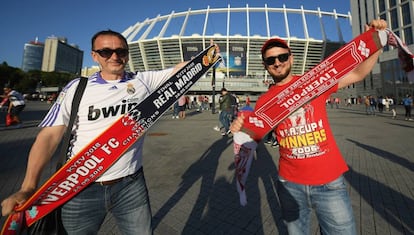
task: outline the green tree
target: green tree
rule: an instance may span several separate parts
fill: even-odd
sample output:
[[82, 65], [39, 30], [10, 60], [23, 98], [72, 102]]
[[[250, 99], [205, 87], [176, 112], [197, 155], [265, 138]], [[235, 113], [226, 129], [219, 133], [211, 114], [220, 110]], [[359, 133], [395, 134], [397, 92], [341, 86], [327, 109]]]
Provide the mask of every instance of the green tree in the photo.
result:
[[6, 84], [10, 84], [14, 88], [24, 93], [34, 92], [39, 85], [46, 87], [62, 87], [66, 85], [72, 79], [76, 78], [76, 74], [57, 72], [45, 72], [36, 70], [25, 72], [18, 68], [11, 67], [4, 61], [0, 66], [0, 87], [4, 87]]

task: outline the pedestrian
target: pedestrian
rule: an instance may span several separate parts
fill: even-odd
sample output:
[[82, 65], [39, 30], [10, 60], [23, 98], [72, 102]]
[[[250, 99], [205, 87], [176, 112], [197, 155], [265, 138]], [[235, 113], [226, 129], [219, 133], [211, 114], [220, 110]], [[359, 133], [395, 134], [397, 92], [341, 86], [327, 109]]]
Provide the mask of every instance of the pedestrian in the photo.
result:
[[377, 105], [377, 101], [374, 96], [370, 96], [369, 102], [370, 104], [369, 110], [370, 108], [370, 113], [375, 116], [375, 113]]
[[246, 95], [246, 99], [245, 102], [246, 106], [250, 106], [251, 102], [249, 95]]
[[337, 96], [335, 99], [335, 103], [336, 109], [338, 109], [340, 104], [340, 100]]
[[[347, 171], [348, 167], [341, 154], [329, 125], [325, 103], [328, 97], [340, 89], [362, 80], [373, 68], [381, 52], [379, 50], [342, 78], [338, 84], [306, 104], [277, 125], [276, 133], [279, 144], [279, 178], [277, 190], [282, 211], [282, 217], [287, 227], [289, 234], [310, 234], [310, 223], [311, 213], [314, 209], [318, 219], [322, 234], [356, 234], [356, 228], [350, 198], [348, 194], [343, 173]], [[282, 90], [295, 82], [300, 77], [292, 75], [292, 67], [294, 58], [291, 50], [284, 40], [277, 38], [273, 38], [266, 41], [261, 50], [264, 67], [275, 81], [275, 85], [270, 88], [272, 94]], [[244, 116], [240, 115], [231, 125], [231, 132], [239, 132], [243, 124]], [[381, 30], [386, 29], [387, 23], [383, 20], [373, 20], [369, 26]], [[257, 107], [262, 104], [256, 102]], [[370, 29], [367, 25], [366, 30]]]
[[222, 87], [221, 91], [221, 95], [219, 99], [220, 109], [219, 120], [221, 124], [221, 135], [228, 135], [230, 132], [230, 124], [232, 120], [234, 113], [234, 106], [235, 100], [234, 102], [235, 97], [229, 93], [227, 89]]
[[395, 119], [396, 119], [397, 115], [396, 108], [396, 103], [394, 99], [395, 98], [390, 97], [389, 99], [388, 97], [388, 101], [392, 114], [392, 118]]
[[335, 102], [335, 98], [334, 97], [330, 97], [329, 100], [330, 108], [332, 109]]
[[389, 98], [390, 97], [386, 96], [385, 97], [382, 101], [382, 103], [385, 108], [386, 112], [389, 112], [390, 110], [390, 103]]
[[365, 97], [364, 100], [365, 107], [366, 113], [367, 115], [371, 114], [370, 103], [370, 97], [369, 95]]
[[378, 111], [381, 113], [383, 112], [384, 108], [384, 98], [381, 96], [379, 96], [376, 102], [378, 107]]
[[205, 95], [203, 99], [203, 104], [202, 102], [203, 106], [203, 110], [209, 110], [209, 96]]
[[198, 95], [197, 99], [197, 103], [198, 109], [197, 107], [197, 112], [202, 112], [204, 109], [203, 100], [204, 102], [204, 97], [200, 94], [201, 95]]
[[179, 112], [179, 118], [181, 119], [185, 119], [186, 117], [186, 111], [188, 103], [188, 97], [186, 95], [182, 95], [178, 100]]
[[413, 104], [413, 100], [411, 95], [409, 94], [407, 94], [405, 98], [403, 100], [403, 105], [405, 109], [405, 120], [407, 120], [412, 121], [413, 119], [411, 117], [411, 112]]
[[179, 106], [179, 103], [180, 102], [176, 101], [173, 106], [173, 112], [172, 119], [179, 119], [179, 108], [180, 110]]
[[[68, 154], [72, 157], [103, 132], [122, 115], [121, 111], [106, 111], [110, 110], [122, 110], [118, 107], [129, 107], [141, 102], [158, 87], [166, 81], [180, 68], [184, 66], [185, 62], [180, 63], [172, 68], [156, 71], [149, 71], [132, 73], [125, 71], [125, 67], [128, 63], [129, 53], [127, 41], [122, 34], [109, 30], [104, 30], [96, 33], [92, 38], [92, 50], [91, 55], [94, 61], [99, 64], [100, 70], [89, 77], [86, 88], [80, 103], [77, 118], [72, 132], [73, 136]], [[152, 217], [146, 183], [142, 166], [142, 149], [144, 141], [144, 135], [130, 147], [113, 165], [91, 184], [62, 206], [62, 219], [65, 230], [69, 234], [96, 234], [108, 213], [112, 213], [121, 233], [133, 235], [152, 234]], [[60, 142], [68, 124], [72, 100], [78, 83], [80, 79], [74, 79], [64, 88], [59, 99], [55, 102], [46, 116], [40, 124], [41, 129], [30, 151], [26, 173], [20, 190], [7, 198], [1, 203], [3, 216], [12, 213], [16, 205], [20, 205], [34, 193], [38, 186], [42, 170], [47, 165]]]
[[16, 127], [14, 128], [19, 128], [23, 125], [22, 124], [20, 117], [20, 113], [24, 110], [25, 106], [25, 101], [23, 95], [19, 92], [11, 88], [11, 86], [7, 85], [6, 85], [3, 90], [4, 92], [3, 99], [8, 99], [8, 105], [7, 112], [11, 119], [9, 124], [6, 121], [6, 125]]

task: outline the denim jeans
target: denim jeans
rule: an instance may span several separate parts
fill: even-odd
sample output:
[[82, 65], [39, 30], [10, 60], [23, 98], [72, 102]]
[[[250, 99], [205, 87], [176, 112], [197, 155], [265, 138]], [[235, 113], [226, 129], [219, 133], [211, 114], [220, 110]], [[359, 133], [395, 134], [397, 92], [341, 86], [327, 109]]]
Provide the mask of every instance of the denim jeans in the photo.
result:
[[65, 204], [62, 208], [62, 219], [65, 229], [69, 235], [97, 234], [100, 227], [104, 220], [107, 213], [111, 212], [115, 219], [121, 233], [125, 235], [148, 234], [152, 234], [152, 223], [151, 225], [152, 216], [149, 203], [148, 193], [143, 172], [139, 172], [125, 178], [121, 181], [112, 185], [104, 186], [97, 183], [93, 183]]
[[230, 123], [232, 119], [232, 113], [227, 111], [221, 111], [219, 116], [219, 120], [226, 132], [228, 131], [230, 127]]
[[314, 208], [321, 230], [322, 234], [327, 235], [331, 234], [352, 235], [356, 234], [356, 227], [351, 204], [343, 175], [335, 180], [327, 184], [314, 186], [302, 185], [286, 181], [281, 176], [279, 179], [277, 190], [282, 210], [282, 216], [285, 223], [290, 234], [311, 234], [310, 229], [310, 219]]

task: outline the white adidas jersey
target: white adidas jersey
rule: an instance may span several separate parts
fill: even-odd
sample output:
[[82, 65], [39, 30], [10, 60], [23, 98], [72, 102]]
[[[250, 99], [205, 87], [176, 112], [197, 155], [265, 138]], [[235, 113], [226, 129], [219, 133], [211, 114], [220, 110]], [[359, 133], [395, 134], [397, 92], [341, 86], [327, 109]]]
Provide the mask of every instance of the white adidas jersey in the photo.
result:
[[[167, 70], [132, 73], [126, 73], [123, 79], [116, 81], [107, 81], [101, 78], [99, 71], [90, 77], [89, 77], [87, 85], [79, 106], [78, 119], [74, 124], [73, 129], [74, 136], [72, 140], [70, 156], [73, 156], [99, 135], [128, 110], [128, 105], [142, 102], [145, 98], [163, 83], [172, 75], [173, 69], [165, 69]], [[127, 176], [136, 172], [142, 165], [142, 148], [144, 136], [130, 147], [117, 162], [108, 169], [97, 181], [105, 181]], [[79, 78], [70, 82], [61, 92], [56, 102], [51, 108], [46, 116], [39, 125], [40, 127], [64, 125], [68, 125], [70, 117], [70, 113], [72, 102], [76, 88], [79, 82]]]

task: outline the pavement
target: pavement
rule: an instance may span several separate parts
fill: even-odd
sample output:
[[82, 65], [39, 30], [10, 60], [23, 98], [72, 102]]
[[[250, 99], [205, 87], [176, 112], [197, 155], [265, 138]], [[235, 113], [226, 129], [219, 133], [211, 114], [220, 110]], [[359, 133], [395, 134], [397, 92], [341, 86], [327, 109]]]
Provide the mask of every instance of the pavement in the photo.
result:
[[[287, 234], [282, 222], [276, 191], [276, 182], [278, 171], [278, 151], [269, 145], [259, 144], [247, 183], [248, 204], [244, 207], [240, 206], [235, 184], [231, 136], [222, 136], [212, 128], [218, 124], [218, 114], [214, 114], [210, 111], [198, 112], [190, 109], [185, 120], [172, 119], [169, 111], [148, 131], [144, 148], [144, 170], [149, 190], [155, 235], [201, 234], [227, 234], [248, 235]], [[350, 169], [345, 175], [347, 182], [359, 234], [414, 234], [414, 121], [404, 121], [402, 108], [398, 107], [398, 119], [392, 119], [389, 111], [374, 116], [366, 115], [362, 105], [353, 105], [352, 107], [328, 108], [330, 122], [338, 144]], [[36, 126], [49, 108], [50, 104], [32, 101], [27, 104], [26, 109], [22, 114], [23, 128], [13, 129], [4, 127], [4, 112], [0, 112], [0, 200], [18, 190], [23, 179], [29, 150], [39, 130]], [[98, 234], [120, 234], [113, 218], [108, 215]], [[319, 234], [316, 216], [313, 215], [311, 226], [312, 234]], [[45, 169], [43, 181], [54, 171], [54, 162]], [[3, 225], [5, 218], [1, 217], [0, 223]]]

